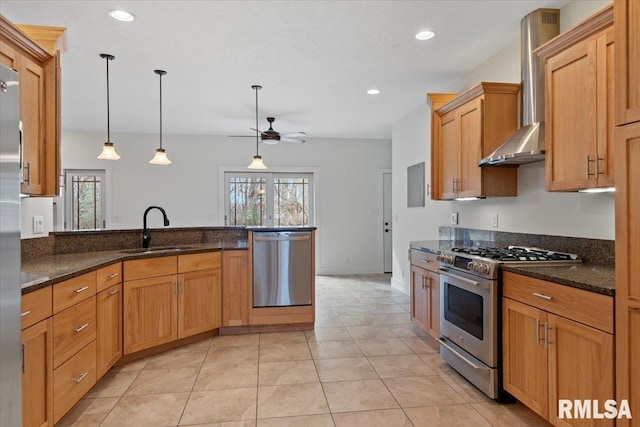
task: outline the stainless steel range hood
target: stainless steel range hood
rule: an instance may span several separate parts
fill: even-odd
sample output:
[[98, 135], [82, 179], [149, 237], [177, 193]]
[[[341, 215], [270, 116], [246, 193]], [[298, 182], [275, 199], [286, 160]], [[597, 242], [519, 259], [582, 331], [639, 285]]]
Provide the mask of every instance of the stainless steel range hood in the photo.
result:
[[524, 17], [521, 22], [521, 72], [522, 80], [521, 84], [522, 100], [522, 127], [488, 156], [482, 159], [477, 165], [484, 167], [489, 166], [511, 166], [544, 160], [545, 154], [544, 131], [544, 65], [542, 59], [532, 53], [533, 50], [559, 34], [559, 9], [538, 9]]

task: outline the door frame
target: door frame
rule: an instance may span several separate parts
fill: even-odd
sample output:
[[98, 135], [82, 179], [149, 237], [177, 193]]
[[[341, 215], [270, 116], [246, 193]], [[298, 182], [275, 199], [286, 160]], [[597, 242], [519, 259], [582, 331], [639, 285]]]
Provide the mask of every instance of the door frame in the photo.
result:
[[[378, 220], [378, 262], [380, 273], [384, 273], [384, 233], [382, 225], [383, 225], [384, 213], [384, 174], [389, 174], [393, 177], [392, 169], [378, 169]], [[392, 214], [391, 225], [393, 231], [393, 204], [391, 201]], [[393, 258], [393, 238], [392, 236], [391, 249], [391, 255]], [[393, 267], [393, 259], [392, 261], [392, 269]], [[392, 200], [393, 198], [393, 192], [392, 194]]]

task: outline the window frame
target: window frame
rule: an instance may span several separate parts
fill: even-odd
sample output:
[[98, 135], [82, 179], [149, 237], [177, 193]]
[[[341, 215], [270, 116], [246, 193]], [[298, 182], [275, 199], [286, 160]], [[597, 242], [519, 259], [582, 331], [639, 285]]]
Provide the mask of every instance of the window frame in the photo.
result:
[[100, 193], [100, 212], [102, 220], [101, 226], [93, 230], [103, 230], [107, 228], [107, 220], [106, 216], [107, 208], [107, 171], [104, 169], [88, 169], [66, 168], [64, 172], [65, 191], [64, 198], [64, 229], [71, 231], [80, 231], [85, 229], [73, 229], [74, 222], [73, 187], [73, 176], [89, 176], [100, 177], [101, 186]]

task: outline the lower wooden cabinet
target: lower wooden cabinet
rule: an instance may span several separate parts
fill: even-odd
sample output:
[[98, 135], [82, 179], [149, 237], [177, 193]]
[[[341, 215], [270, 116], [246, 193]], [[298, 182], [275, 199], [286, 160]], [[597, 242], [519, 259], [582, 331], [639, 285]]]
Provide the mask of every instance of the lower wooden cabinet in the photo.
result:
[[[413, 322], [430, 335], [436, 339], [440, 335], [440, 275], [429, 268], [437, 268], [436, 255], [413, 250], [411, 252], [411, 265], [410, 269], [411, 277], [411, 315]], [[424, 265], [426, 268], [422, 268], [416, 264]]]
[[221, 327], [221, 276], [220, 269], [213, 269], [179, 274], [178, 312], [178, 338], [185, 338], [199, 333]]
[[88, 345], [54, 371], [54, 392], [54, 422], [58, 422], [96, 383], [96, 344], [95, 340]]
[[96, 313], [97, 337], [96, 336], [97, 351], [96, 367], [98, 380], [122, 357], [123, 352], [122, 313], [122, 284], [117, 284], [97, 294]]
[[222, 272], [223, 276], [222, 285], [222, 326], [243, 326], [249, 324], [250, 287], [249, 280], [248, 250], [236, 250], [222, 252]]
[[53, 352], [52, 348], [53, 336], [52, 318], [50, 317], [22, 331], [22, 342], [24, 354], [24, 370], [22, 376], [23, 427], [34, 427], [53, 426], [54, 422], [53, 417]]

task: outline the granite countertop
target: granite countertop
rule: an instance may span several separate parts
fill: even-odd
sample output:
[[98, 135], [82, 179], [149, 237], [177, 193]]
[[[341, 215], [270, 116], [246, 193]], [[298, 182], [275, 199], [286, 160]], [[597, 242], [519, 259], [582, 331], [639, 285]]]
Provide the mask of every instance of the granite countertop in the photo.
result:
[[126, 249], [110, 251], [87, 252], [53, 255], [46, 256], [24, 262], [21, 264], [22, 278], [21, 282], [23, 295], [36, 290], [80, 275], [115, 262], [129, 260], [176, 255], [180, 255], [225, 250], [239, 250], [248, 249], [248, 243], [244, 240], [239, 241], [182, 245], [175, 245], [164, 249], [152, 247], [150, 251], [138, 252], [143, 249]]
[[250, 231], [259, 232], [299, 232], [312, 231], [317, 229], [317, 227], [301, 226], [288, 226], [284, 227], [270, 226], [247, 226], [246, 230]]

